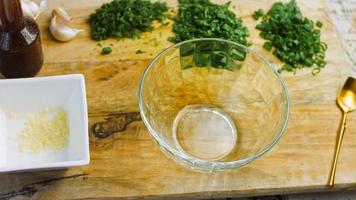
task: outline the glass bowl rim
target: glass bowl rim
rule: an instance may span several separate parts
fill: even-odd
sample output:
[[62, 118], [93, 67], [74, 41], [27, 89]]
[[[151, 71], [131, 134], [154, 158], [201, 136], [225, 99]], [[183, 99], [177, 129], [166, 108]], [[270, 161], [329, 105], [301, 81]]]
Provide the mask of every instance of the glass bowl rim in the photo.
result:
[[[243, 166], [251, 162], [260, 157], [266, 153], [273, 148], [283, 135], [287, 128], [289, 118], [290, 110], [290, 101], [286, 85], [285, 83], [271, 62], [255, 50], [241, 44], [231, 41], [223, 39], [217, 38], [198, 38], [180, 42], [172, 45], [168, 47], [163, 50], [151, 60], [149, 64], [144, 71], [141, 77], [139, 84], [138, 95], [138, 99], [139, 109], [142, 120], [147, 128], [149, 133], [158, 144], [167, 152], [175, 157], [178, 157], [189, 163], [193, 168], [196, 166], [201, 166], [198, 168], [205, 168], [208, 170], [222, 170], [235, 168]], [[251, 156], [238, 160], [225, 162], [219, 161], [212, 161], [204, 160], [189, 156], [188, 155], [178, 151], [173, 148], [162, 139], [150, 123], [143, 108], [143, 104], [142, 93], [145, 80], [150, 71], [159, 59], [160, 58], [172, 49], [180, 46], [187, 43], [196, 42], [200, 41], [216, 41], [223, 42], [238, 46], [251, 52], [266, 64], [275, 75], [282, 87], [282, 91], [284, 95], [285, 99], [285, 107], [284, 120], [283, 125], [278, 134], [272, 142], [266, 147], [255, 154]]]

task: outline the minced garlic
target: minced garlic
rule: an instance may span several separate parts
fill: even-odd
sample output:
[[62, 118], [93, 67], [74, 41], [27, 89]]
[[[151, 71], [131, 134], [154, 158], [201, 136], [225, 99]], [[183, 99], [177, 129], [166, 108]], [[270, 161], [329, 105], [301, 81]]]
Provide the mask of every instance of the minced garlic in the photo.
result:
[[25, 152], [33, 153], [37, 153], [44, 150], [52, 150], [57, 151], [63, 148], [68, 145], [68, 136], [69, 134], [67, 113], [63, 109], [59, 108], [60, 109], [44, 109], [37, 113], [31, 114], [27, 117], [25, 123], [25, 127], [21, 130], [19, 140], [19, 145], [18, 147], [20, 151]]

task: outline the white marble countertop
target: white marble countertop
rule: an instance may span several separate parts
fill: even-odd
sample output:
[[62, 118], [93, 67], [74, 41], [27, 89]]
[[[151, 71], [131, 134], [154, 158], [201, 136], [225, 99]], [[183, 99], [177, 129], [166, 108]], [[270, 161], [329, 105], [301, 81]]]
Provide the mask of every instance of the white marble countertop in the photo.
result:
[[356, 74], [356, 0], [328, 0], [329, 8], [333, 18], [333, 21], [339, 33], [344, 48], [347, 55], [348, 55], [350, 65], [354, 77]]

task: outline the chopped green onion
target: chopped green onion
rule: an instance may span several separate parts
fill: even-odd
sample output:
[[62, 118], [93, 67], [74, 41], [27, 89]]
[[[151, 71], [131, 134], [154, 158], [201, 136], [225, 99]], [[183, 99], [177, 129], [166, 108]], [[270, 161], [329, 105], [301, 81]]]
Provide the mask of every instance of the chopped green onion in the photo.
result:
[[110, 47], [104, 47], [102, 50], [101, 54], [104, 55], [110, 54], [112, 52], [112, 48]]
[[[272, 54], [276, 56], [285, 63], [278, 71], [280, 72], [284, 71], [295, 72], [299, 69], [306, 67], [312, 68], [312, 74], [314, 75], [320, 72], [321, 68], [325, 67], [326, 63], [325, 58], [325, 52], [327, 48], [327, 44], [325, 42], [321, 42], [320, 35], [320, 30], [315, 28], [313, 21], [303, 16], [295, 0], [292, 0], [287, 3], [278, 2], [274, 3], [268, 12], [262, 18], [262, 22], [255, 27], [261, 31], [260, 36], [266, 40], [263, 46], [266, 50], [272, 51]], [[315, 25], [320, 28], [323, 24], [318, 20]]]

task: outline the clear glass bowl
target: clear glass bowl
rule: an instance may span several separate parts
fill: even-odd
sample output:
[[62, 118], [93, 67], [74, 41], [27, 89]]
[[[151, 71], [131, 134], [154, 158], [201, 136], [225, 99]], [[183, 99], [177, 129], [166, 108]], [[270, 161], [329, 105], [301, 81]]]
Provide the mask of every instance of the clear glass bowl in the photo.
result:
[[270, 150], [279, 140], [286, 128], [289, 114], [289, 101], [287, 91], [284, 83], [269, 61], [253, 50], [249, 48], [227, 40], [210, 38], [208, 39], [196, 39], [182, 42], [174, 45], [164, 50], [154, 58], [145, 71], [142, 77], [139, 88], [139, 106], [142, 118], [151, 135], [165, 153], [181, 164], [188, 165], [194, 169], [208, 171], [220, 171], [240, 167], [249, 163]]

